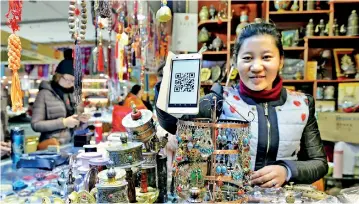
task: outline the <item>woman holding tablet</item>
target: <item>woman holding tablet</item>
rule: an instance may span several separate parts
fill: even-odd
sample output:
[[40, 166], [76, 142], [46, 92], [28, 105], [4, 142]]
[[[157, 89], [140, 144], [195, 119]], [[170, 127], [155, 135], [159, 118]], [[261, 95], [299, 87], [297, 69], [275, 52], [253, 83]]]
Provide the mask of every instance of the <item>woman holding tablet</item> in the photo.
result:
[[[284, 53], [280, 34], [272, 23], [254, 23], [246, 26], [235, 42], [234, 55], [240, 78], [239, 87], [222, 87], [217, 84], [212, 88], [212, 92], [203, 98], [210, 99], [215, 95], [218, 100], [224, 99], [232, 105], [223, 102], [223, 107], [218, 108], [217, 113], [221, 119], [238, 120], [244, 120], [237, 112], [242, 113], [254, 112], [255, 118], [251, 126], [251, 165], [254, 171], [251, 178], [251, 184], [263, 187], [280, 187], [285, 183], [291, 181], [298, 183], [312, 183], [323, 177], [327, 172], [328, 166], [315, 115], [315, 108], [313, 96], [286, 90], [283, 85], [279, 72], [283, 67], [284, 61]], [[158, 116], [161, 125], [168, 122], [172, 125], [162, 125], [169, 132], [175, 135], [176, 127], [173, 127], [174, 117], [160, 110], [156, 112], [162, 116]], [[205, 106], [201, 104], [198, 117], [211, 117], [208, 109], [200, 109]]]

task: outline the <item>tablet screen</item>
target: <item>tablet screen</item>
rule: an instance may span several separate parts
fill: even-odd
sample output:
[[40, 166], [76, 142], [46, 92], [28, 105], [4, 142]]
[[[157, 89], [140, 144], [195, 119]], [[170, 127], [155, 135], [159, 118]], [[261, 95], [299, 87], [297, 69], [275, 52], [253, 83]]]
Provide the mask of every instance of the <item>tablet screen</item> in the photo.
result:
[[197, 107], [199, 79], [200, 63], [200, 59], [185, 59], [181, 60], [172, 60], [172, 70], [171, 74], [170, 87], [169, 102], [168, 107]]

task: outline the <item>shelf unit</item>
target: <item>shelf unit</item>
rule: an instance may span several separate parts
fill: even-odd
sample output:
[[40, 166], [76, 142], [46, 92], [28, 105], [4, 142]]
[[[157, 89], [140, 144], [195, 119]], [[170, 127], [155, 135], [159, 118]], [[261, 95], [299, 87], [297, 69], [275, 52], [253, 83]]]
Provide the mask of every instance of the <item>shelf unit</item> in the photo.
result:
[[[229, 72], [233, 46], [236, 38], [235, 31], [241, 10], [249, 8], [248, 18], [249, 22], [253, 22], [256, 17], [265, 19], [266, 21], [274, 22], [280, 30], [293, 29], [297, 29], [301, 27], [305, 27], [311, 17], [316, 20], [325, 19], [325, 23], [328, 22], [329, 28], [329, 36], [316, 36], [304, 37], [302, 45], [294, 47], [284, 47], [285, 54], [296, 55], [301, 55], [304, 62], [304, 71], [302, 80], [284, 80], [284, 85], [300, 86], [304, 85], [310, 87], [309, 91], [316, 99], [317, 87], [325, 85], [333, 85], [338, 89], [338, 83], [359, 83], [359, 79], [352, 79], [344, 80], [336, 79], [334, 70], [331, 80], [313, 79], [307, 77], [307, 63], [312, 60], [312, 55], [311, 50], [318, 48], [325, 48], [329, 49], [340, 48], [351, 48], [359, 44], [359, 36], [333, 36], [333, 25], [335, 17], [343, 21], [339, 26], [349, 17], [351, 10], [356, 9], [359, 13], [359, 0], [330, 0], [324, 9], [322, 6], [322, 10], [306, 10], [305, 6], [306, 0], [298, 0], [299, 9], [296, 11], [287, 10], [283, 11], [275, 11], [274, 6], [275, 1], [271, 0], [267, 1], [235, 1], [227, 0], [227, 11], [232, 11], [227, 13], [227, 19], [221, 20], [213, 20], [199, 21], [198, 27], [198, 31], [204, 27], [211, 33], [219, 33], [221, 39], [227, 48], [218, 52], [214, 51], [208, 51], [204, 53], [203, 59], [215, 60], [217, 58], [225, 59], [223, 55], [226, 55], [226, 61], [225, 72], [227, 76]], [[219, 9], [219, 4], [224, 5], [222, 1], [198, 1], [198, 14], [204, 5], [209, 9], [211, 4], [215, 6], [217, 12]], [[202, 82], [201, 85], [207, 88], [213, 84], [212, 82]], [[333, 59], [332, 65], [332, 69], [335, 70], [335, 64]], [[223, 29], [216, 28], [217, 23]], [[345, 11], [347, 16], [342, 17]], [[342, 11], [339, 16], [339, 11]], [[315, 21], [315, 25], [318, 23]]]

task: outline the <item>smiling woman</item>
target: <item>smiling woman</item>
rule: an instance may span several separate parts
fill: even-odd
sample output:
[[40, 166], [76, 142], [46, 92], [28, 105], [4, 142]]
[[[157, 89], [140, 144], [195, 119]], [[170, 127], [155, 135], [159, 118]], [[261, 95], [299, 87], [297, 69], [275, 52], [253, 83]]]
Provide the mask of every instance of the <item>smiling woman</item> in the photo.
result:
[[[250, 166], [254, 171], [251, 183], [263, 187], [278, 187], [289, 181], [300, 183], [312, 183], [323, 177], [327, 172], [328, 166], [315, 115], [314, 100], [312, 96], [286, 90], [282, 85], [282, 79], [278, 74], [283, 65], [283, 48], [281, 42], [281, 35], [273, 24], [265, 23], [253, 23], [244, 27], [235, 44], [234, 56], [240, 77], [240, 87], [222, 87], [216, 83], [212, 88], [212, 93], [205, 96], [201, 101], [201, 106], [205, 106], [202, 102], [214, 104], [213, 96], [217, 97], [218, 101], [225, 100], [229, 103], [223, 103], [223, 107], [218, 107], [217, 114], [224, 120], [244, 120], [238, 113], [247, 113], [251, 112], [256, 116], [250, 127]], [[200, 108], [200, 112], [196, 117], [200, 118], [211, 117], [209, 111]], [[168, 118], [163, 111], [158, 111], [160, 124], [166, 124], [165, 118]]]

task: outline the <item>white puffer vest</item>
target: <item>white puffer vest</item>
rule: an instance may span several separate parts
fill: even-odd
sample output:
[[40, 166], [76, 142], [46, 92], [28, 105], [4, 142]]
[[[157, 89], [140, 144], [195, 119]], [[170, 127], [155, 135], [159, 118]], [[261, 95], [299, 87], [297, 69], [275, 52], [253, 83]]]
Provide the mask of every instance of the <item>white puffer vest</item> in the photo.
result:
[[[265, 144], [270, 144], [273, 135], [270, 136], [267, 131], [259, 132], [259, 117], [265, 117], [266, 125], [270, 127], [272, 134], [273, 131], [278, 132], [277, 142], [279, 138], [276, 160], [297, 160], [297, 155], [300, 149], [300, 142], [303, 131], [307, 123], [309, 114], [308, 100], [306, 95], [302, 93], [287, 90], [286, 94], [287, 94], [286, 100], [283, 105], [273, 107], [268, 104], [268, 108], [275, 109], [277, 125], [270, 122], [265, 115], [265, 104], [257, 104], [249, 105], [242, 99], [237, 88], [229, 87], [224, 87], [224, 91], [223, 94], [229, 104], [223, 102], [223, 110], [220, 119], [235, 120], [239, 120], [244, 121], [244, 116], [246, 120], [251, 121], [250, 127], [252, 136], [250, 142], [251, 168], [253, 170], [256, 163], [258, 141], [263, 138], [268, 142]], [[239, 116], [234, 109], [241, 113], [243, 117]], [[278, 127], [276, 131], [271, 129]], [[261, 111], [257, 110], [260, 105]], [[247, 114], [251, 112], [254, 114]], [[268, 154], [268, 147], [267, 152]]]

